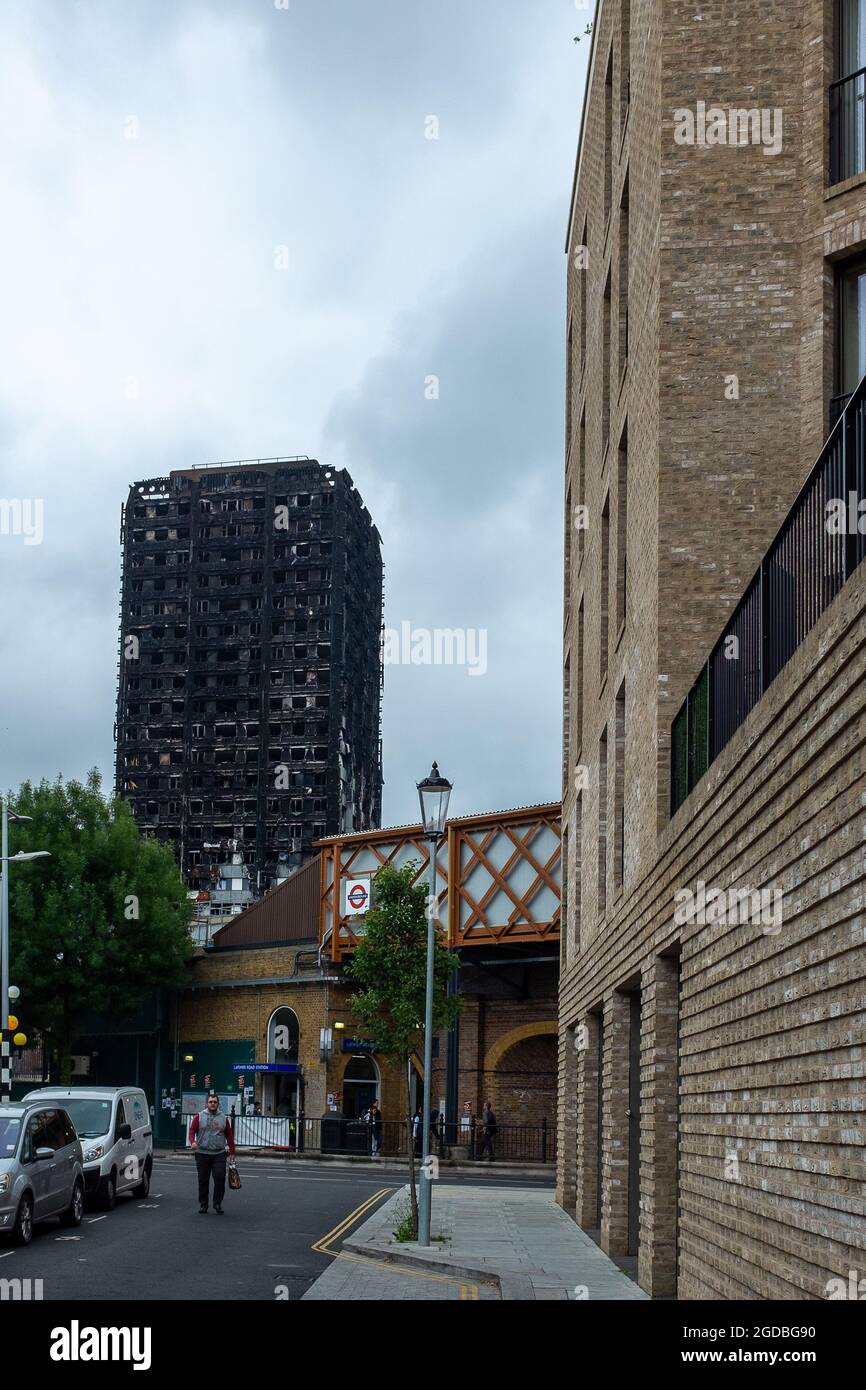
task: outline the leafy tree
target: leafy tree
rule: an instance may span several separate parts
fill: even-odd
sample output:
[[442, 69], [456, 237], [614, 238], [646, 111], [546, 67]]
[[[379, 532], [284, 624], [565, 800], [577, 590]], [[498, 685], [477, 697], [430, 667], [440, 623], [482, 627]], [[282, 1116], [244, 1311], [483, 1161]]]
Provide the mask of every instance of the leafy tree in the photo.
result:
[[22, 785], [10, 804], [15, 812], [32, 817], [32, 824], [10, 825], [10, 852], [47, 849], [52, 857], [14, 865], [10, 877], [10, 981], [21, 989], [20, 1011], [27, 1028], [45, 1034], [59, 1053], [62, 1080], [71, 1077], [71, 1043], [78, 1011], [126, 1015], [139, 1006], [152, 989], [181, 983], [183, 962], [193, 953], [189, 930], [192, 907], [170, 848], [140, 834], [127, 804], [103, 797], [99, 773], [93, 770], [84, 785], [75, 781]]
[[[407, 1138], [413, 1235], [417, 1237], [418, 1215], [412, 1130], [409, 1061], [413, 1052], [422, 1046], [425, 1011], [428, 913], [428, 889], [413, 882], [418, 870], [417, 861], [411, 861], [399, 869], [387, 866], [379, 869], [372, 883], [372, 909], [367, 913], [365, 930], [346, 973], [360, 986], [351, 999], [352, 1008], [381, 1051], [393, 1055], [402, 1066], [407, 1092]], [[447, 995], [448, 982], [459, 963], [444, 943], [444, 935], [437, 923], [434, 960], [433, 1030], [451, 1026], [460, 1011], [461, 1000]]]

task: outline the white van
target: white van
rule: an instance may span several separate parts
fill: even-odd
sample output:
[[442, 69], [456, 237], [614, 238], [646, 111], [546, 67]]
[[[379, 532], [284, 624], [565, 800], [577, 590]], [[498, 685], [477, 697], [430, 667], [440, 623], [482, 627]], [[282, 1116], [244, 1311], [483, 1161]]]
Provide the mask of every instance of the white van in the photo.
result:
[[118, 1193], [126, 1191], [140, 1197], [147, 1197], [151, 1182], [153, 1145], [152, 1123], [145, 1093], [138, 1087], [42, 1087], [24, 1096], [24, 1102], [53, 1100], [61, 1103], [72, 1120], [82, 1145], [84, 1162], [85, 1195], [105, 1210], [113, 1209]]

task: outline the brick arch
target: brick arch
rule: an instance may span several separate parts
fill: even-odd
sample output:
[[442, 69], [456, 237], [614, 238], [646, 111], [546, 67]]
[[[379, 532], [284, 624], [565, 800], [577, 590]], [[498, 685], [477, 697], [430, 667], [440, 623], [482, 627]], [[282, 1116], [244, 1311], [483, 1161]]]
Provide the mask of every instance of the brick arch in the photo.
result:
[[542, 1020], [518, 1026], [491, 1045], [485, 1056], [483, 1072], [493, 1074], [505, 1053], [518, 1043], [530, 1037], [545, 1035], [558, 1035], [558, 1024], [556, 1020]]

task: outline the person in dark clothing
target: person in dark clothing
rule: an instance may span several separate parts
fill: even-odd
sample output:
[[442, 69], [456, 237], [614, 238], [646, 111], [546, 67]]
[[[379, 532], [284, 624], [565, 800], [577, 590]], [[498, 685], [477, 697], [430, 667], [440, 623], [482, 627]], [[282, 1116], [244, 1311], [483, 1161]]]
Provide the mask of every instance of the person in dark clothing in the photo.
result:
[[412, 1135], [415, 1155], [420, 1155], [422, 1151], [423, 1117], [423, 1106], [419, 1103], [412, 1118]]
[[207, 1097], [206, 1108], [193, 1118], [190, 1128], [191, 1147], [195, 1155], [198, 1179], [199, 1209], [200, 1214], [207, 1214], [211, 1176], [213, 1179], [213, 1191], [214, 1211], [218, 1214], [223, 1214], [222, 1203], [225, 1191], [227, 1155], [235, 1156], [235, 1143], [230, 1118], [220, 1113], [220, 1098], [214, 1094]]
[[495, 1113], [489, 1100], [484, 1105], [481, 1118], [482, 1126], [482, 1139], [478, 1157], [480, 1161], [487, 1151], [491, 1163], [495, 1159], [494, 1148], [494, 1139], [498, 1129]]
[[372, 1157], [380, 1157], [383, 1126], [382, 1114], [377, 1101], [373, 1101], [369, 1109], [366, 1113], [366, 1118], [369, 1130]]

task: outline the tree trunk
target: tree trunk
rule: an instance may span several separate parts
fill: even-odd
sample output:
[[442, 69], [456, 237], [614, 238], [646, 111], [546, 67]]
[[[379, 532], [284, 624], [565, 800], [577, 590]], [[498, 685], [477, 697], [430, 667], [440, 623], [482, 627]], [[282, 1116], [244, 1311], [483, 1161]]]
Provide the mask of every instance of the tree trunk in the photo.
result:
[[413, 1230], [413, 1239], [417, 1240], [419, 1216], [415, 1177], [414, 1150], [411, 1092], [411, 1062], [408, 1054], [405, 1059], [406, 1069], [407, 1109], [407, 1136], [410, 1188], [410, 1195]]

